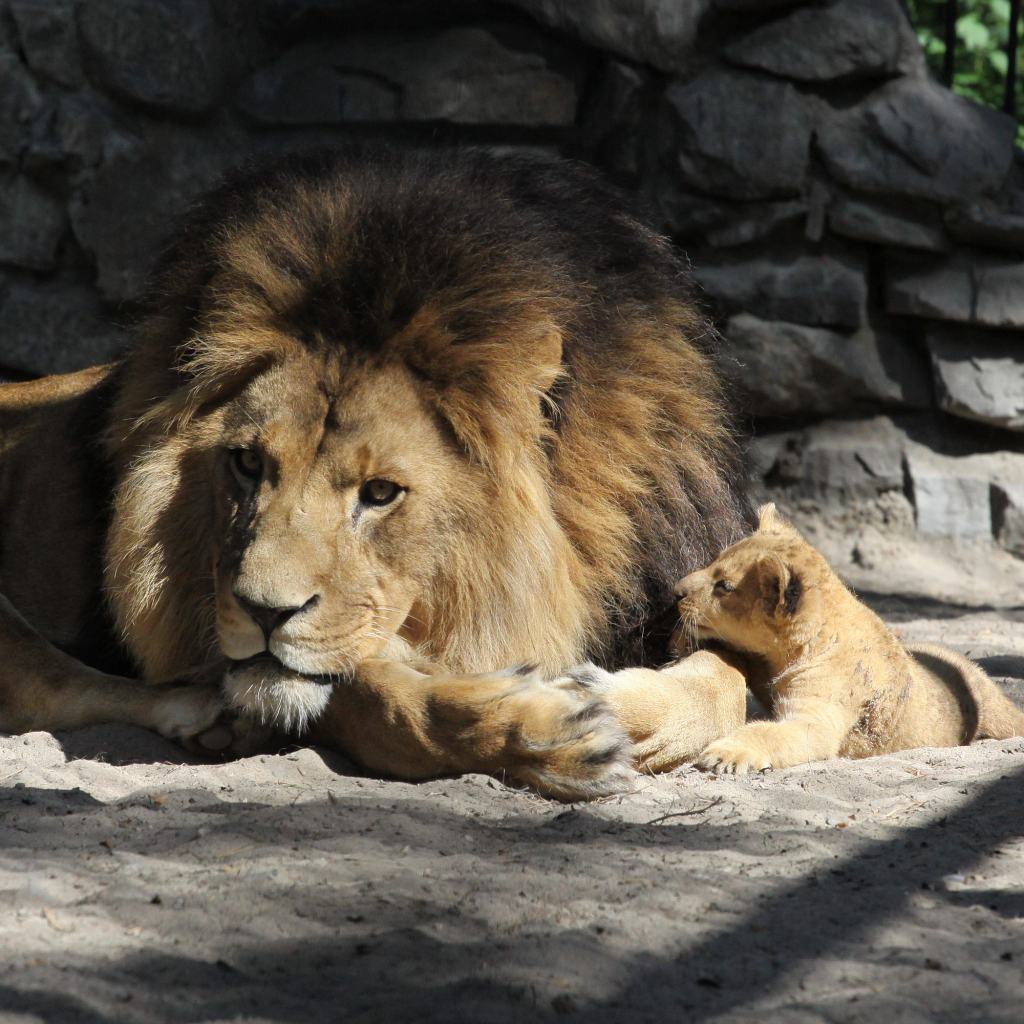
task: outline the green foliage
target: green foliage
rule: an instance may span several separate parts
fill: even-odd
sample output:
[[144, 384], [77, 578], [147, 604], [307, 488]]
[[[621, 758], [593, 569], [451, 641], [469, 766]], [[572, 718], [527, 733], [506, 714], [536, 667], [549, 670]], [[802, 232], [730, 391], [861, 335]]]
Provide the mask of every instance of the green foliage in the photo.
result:
[[[956, 28], [958, 40], [954, 72], [953, 88], [957, 92], [981, 103], [1002, 109], [1007, 65], [1006, 50], [1009, 28], [1010, 0], [959, 0]], [[945, 0], [908, 0], [917, 33], [928, 59], [936, 74], [941, 74], [945, 50], [944, 36]], [[1020, 94], [1020, 79], [1024, 70], [1024, 38], [1018, 48], [1018, 98]], [[1024, 103], [1017, 102], [1018, 123], [1023, 120]]]

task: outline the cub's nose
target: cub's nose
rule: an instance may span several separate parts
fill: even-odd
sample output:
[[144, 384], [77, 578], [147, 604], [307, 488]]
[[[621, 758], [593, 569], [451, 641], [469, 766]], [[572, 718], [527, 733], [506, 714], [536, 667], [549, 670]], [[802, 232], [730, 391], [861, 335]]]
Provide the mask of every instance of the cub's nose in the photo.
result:
[[259, 627], [267, 640], [276, 629], [297, 613], [304, 611], [316, 605], [319, 600], [319, 595], [314, 595], [301, 605], [281, 606], [273, 606], [254, 601], [236, 592], [233, 597]]
[[681, 580], [675, 584], [673, 590], [675, 597], [679, 600], [685, 599], [688, 593], [687, 588], [685, 585], [685, 580]]

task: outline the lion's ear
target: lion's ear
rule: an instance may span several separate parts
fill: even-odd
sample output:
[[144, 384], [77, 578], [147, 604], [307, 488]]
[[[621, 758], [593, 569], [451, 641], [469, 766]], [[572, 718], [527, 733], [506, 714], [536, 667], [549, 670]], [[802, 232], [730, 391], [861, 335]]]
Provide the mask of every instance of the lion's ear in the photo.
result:
[[795, 615], [801, 604], [805, 590], [802, 577], [778, 556], [773, 554], [763, 559], [758, 565], [762, 596], [767, 614], [772, 617], [781, 618]]
[[543, 408], [547, 395], [562, 374], [563, 332], [552, 317], [530, 316], [523, 310], [516, 319], [509, 315], [486, 317], [486, 304], [483, 309], [463, 309], [460, 316], [438, 303], [423, 307], [396, 340], [408, 364], [436, 395], [440, 410], [459, 436], [487, 462], [507, 447], [512, 458], [525, 437], [539, 438], [544, 428]]

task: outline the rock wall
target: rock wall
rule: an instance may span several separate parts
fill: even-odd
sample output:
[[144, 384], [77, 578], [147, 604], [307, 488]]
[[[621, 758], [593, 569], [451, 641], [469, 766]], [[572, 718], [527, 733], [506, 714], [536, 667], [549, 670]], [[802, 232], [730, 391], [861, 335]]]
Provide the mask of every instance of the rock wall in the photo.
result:
[[900, 0], [420, 0], [0, 0], [0, 369], [14, 377], [72, 370], [114, 356], [154, 251], [172, 218], [225, 168], [250, 153], [332, 143], [356, 136], [538, 148], [590, 160], [642, 197], [655, 224], [681, 243], [723, 332], [722, 364], [757, 440], [750, 449], [755, 484], [806, 520], [839, 522], [835, 556], [854, 575], [870, 571], [863, 523], [915, 544], [987, 545], [1006, 569], [1003, 604], [1024, 602], [1024, 511], [1024, 163], [1012, 119], [956, 96], [932, 80]]

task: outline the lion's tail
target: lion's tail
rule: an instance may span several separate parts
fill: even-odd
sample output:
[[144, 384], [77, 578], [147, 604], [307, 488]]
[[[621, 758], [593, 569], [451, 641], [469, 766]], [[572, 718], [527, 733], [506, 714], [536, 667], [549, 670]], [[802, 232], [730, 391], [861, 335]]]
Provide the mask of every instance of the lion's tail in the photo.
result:
[[976, 739], [1004, 739], [1016, 736], [1024, 736], [1024, 713], [1015, 706], [995, 682], [974, 662], [945, 646], [932, 643], [905, 644], [907, 650], [927, 670], [942, 680], [960, 698], [964, 714], [965, 736], [963, 743], [969, 743]]

